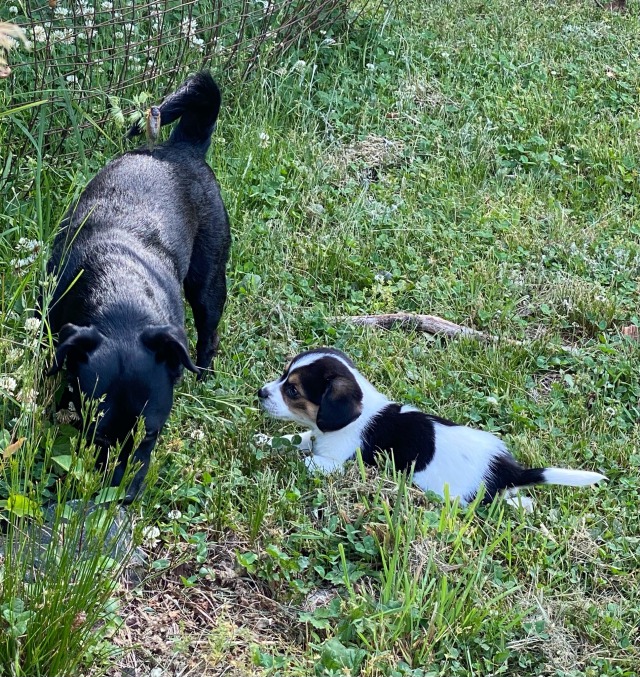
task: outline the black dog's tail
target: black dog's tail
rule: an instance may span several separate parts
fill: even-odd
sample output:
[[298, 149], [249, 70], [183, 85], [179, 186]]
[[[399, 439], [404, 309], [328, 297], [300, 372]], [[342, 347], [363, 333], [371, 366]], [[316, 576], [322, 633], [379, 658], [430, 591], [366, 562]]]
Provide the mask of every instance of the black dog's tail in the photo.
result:
[[[180, 118], [179, 122], [172, 132], [168, 144], [183, 142], [196, 146], [205, 154], [210, 144], [211, 136], [217, 120], [221, 104], [221, 96], [219, 88], [208, 71], [202, 71], [187, 79], [174, 93], [168, 96], [159, 107], [160, 119], [161, 126], [169, 124]], [[128, 131], [127, 138], [139, 135], [142, 131], [140, 124], [136, 124]]]

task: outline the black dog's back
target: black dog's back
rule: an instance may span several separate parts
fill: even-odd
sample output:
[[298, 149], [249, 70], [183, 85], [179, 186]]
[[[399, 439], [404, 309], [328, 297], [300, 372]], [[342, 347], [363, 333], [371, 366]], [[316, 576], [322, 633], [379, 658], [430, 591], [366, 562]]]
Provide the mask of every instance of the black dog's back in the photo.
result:
[[[103, 305], [113, 291], [118, 297], [132, 296], [130, 305], [136, 305], [135, 298], [161, 296], [157, 304], [165, 322], [184, 322], [179, 289], [163, 290], [161, 277], [150, 294], [147, 280], [154, 271], [169, 266], [182, 283], [192, 266], [193, 245], [198, 239], [199, 256], [213, 255], [213, 263], [226, 262], [230, 243], [228, 220], [215, 175], [204, 159], [220, 109], [221, 97], [218, 87], [209, 72], [199, 72], [184, 83], [160, 105], [162, 126], [181, 118], [168, 141], [151, 150], [142, 148], [131, 151], [112, 161], [91, 180], [76, 203], [68, 212], [56, 237], [47, 271], [58, 275], [58, 284], [49, 317], [54, 333], [68, 322], [84, 324], [87, 315], [94, 317], [96, 303]], [[122, 288], [114, 289], [111, 279], [126, 271], [126, 259], [136, 261], [134, 267], [144, 273], [140, 285], [133, 275]], [[74, 297], [75, 303], [57, 304], [59, 292]], [[128, 136], [140, 134], [139, 127], [133, 126]], [[80, 269], [84, 272], [68, 292]]]

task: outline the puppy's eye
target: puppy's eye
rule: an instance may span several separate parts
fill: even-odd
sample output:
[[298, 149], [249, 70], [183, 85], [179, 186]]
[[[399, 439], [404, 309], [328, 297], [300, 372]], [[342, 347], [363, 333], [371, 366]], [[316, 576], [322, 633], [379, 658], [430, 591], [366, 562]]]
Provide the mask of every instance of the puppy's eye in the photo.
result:
[[299, 393], [295, 386], [292, 385], [288, 383], [285, 389], [285, 393], [290, 399], [294, 399], [298, 397]]

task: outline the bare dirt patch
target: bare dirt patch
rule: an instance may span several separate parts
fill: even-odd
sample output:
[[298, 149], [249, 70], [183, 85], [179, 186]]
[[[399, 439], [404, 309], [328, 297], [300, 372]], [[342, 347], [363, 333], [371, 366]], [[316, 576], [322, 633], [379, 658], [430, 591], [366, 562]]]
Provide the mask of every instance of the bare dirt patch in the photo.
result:
[[[148, 578], [137, 588], [123, 593], [121, 614], [124, 623], [112, 641], [124, 651], [107, 674], [111, 677], [256, 677], [264, 674], [264, 670], [254, 664], [254, 652], [257, 647], [262, 651], [285, 653], [295, 652], [300, 639], [297, 632], [296, 611], [274, 600], [241, 570], [235, 564], [235, 550], [246, 545], [229, 539], [210, 550], [207, 562], [180, 564]], [[210, 571], [191, 586], [185, 581], [202, 566]], [[165, 552], [155, 557], [175, 556], [175, 552]]]

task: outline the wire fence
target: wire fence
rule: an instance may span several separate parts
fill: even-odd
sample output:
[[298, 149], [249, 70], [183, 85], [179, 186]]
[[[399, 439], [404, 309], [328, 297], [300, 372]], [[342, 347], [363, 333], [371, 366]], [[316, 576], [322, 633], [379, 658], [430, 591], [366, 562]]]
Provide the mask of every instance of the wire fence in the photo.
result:
[[[185, 74], [203, 67], [211, 67], [216, 75], [232, 81], [244, 79], [258, 64], [275, 66], [293, 46], [302, 46], [313, 33], [323, 40], [331, 40], [332, 31], [341, 31], [375, 0], [189, 0], [16, 0], [13, 6], [10, 0], [0, 12], [0, 19], [9, 19], [23, 27], [32, 43], [31, 52], [13, 52], [10, 105], [15, 107], [38, 99], [46, 100], [46, 111], [32, 109], [22, 120], [22, 132], [42, 135], [47, 152], [56, 155], [68, 151], [66, 142], [71, 138], [81, 145], [99, 140], [99, 127], [111, 116], [125, 115], [129, 110], [145, 105], [144, 92], [153, 92], [152, 99], [157, 101], [170, 91]], [[29, 142], [23, 142], [21, 148], [9, 143], [14, 155], [26, 151]]]

